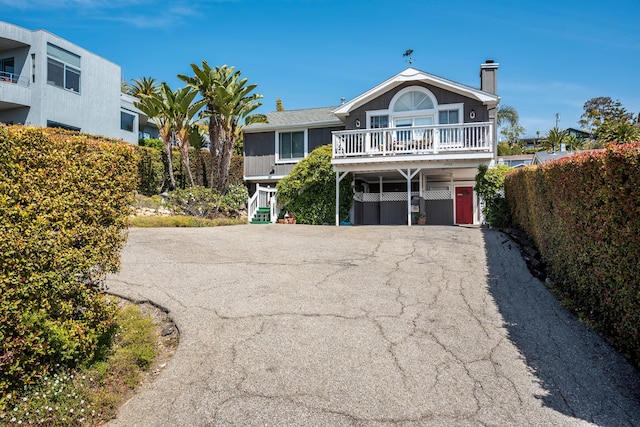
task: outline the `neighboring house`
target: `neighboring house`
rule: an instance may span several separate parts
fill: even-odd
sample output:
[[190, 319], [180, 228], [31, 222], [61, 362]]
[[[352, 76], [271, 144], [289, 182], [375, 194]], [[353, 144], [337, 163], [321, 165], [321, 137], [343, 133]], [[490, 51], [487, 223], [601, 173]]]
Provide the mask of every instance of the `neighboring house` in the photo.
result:
[[572, 128], [567, 128], [564, 133], [568, 136], [576, 136], [578, 139], [582, 140], [586, 140], [591, 138], [591, 135], [587, 132], [578, 129]]
[[498, 159], [498, 164], [502, 164], [511, 167], [518, 168], [526, 166], [531, 165], [533, 160], [534, 154], [521, 154], [517, 155], [500, 156]]
[[[250, 202], [250, 216], [258, 206], [265, 207], [267, 200], [274, 201], [273, 190], [265, 190], [265, 186], [273, 186], [315, 147], [326, 144], [333, 145], [332, 163], [338, 180], [351, 172], [354, 176], [356, 193], [349, 221], [354, 224], [413, 224], [417, 213], [426, 213], [428, 224], [478, 224], [482, 221], [478, 196], [472, 189], [479, 164], [495, 164], [497, 151], [496, 112], [500, 98], [497, 94], [497, 64], [488, 59], [480, 68], [480, 89], [458, 83], [412, 68], [408, 68], [343, 105], [335, 107], [268, 113], [269, 124], [255, 124], [247, 127], [244, 134], [245, 178], [255, 193]], [[336, 223], [343, 219], [336, 214]]]
[[576, 152], [561, 151], [553, 152], [540, 151], [535, 153], [531, 165], [537, 165], [545, 163], [561, 158], [567, 157], [575, 154]]
[[[92, 134], [121, 139], [136, 144], [141, 130], [147, 122], [147, 117], [134, 107], [135, 98], [121, 93], [121, 67], [94, 54], [68, 41], [43, 30], [33, 31], [4, 22], [0, 22], [0, 122], [11, 124], [22, 124], [46, 127], [60, 127]], [[154, 132], [152, 125], [148, 130], [151, 137]]]

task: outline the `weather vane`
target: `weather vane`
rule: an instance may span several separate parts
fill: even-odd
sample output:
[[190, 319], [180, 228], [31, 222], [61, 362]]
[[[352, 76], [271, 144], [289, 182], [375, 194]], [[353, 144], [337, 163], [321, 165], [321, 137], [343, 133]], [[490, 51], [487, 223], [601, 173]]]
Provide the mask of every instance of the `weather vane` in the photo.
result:
[[413, 59], [411, 56], [413, 52], [413, 49], [407, 49], [403, 55], [403, 58], [408, 58], [408, 60], [407, 60], [411, 66]]

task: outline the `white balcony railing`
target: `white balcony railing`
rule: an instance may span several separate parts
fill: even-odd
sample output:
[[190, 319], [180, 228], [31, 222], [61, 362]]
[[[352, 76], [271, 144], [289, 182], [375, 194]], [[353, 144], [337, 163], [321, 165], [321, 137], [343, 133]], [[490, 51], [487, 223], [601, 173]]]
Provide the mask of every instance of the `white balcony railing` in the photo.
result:
[[21, 77], [20, 75], [11, 73], [5, 72], [0, 71], [0, 83], [7, 83], [14, 84], [25, 87], [28, 87], [29, 83], [29, 79], [26, 77]]
[[493, 148], [493, 123], [468, 123], [464, 124], [440, 125], [340, 131], [334, 131], [332, 136], [333, 158], [355, 157], [368, 156], [366, 157], [396, 155], [418, 155], [437, 154], [443, 152], [491, 152]]

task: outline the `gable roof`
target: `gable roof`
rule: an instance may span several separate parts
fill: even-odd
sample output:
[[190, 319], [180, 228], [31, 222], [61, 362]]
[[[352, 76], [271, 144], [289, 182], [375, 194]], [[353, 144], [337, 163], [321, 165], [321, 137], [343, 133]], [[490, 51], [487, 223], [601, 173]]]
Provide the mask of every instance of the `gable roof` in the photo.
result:
[[249, 133], [261, 132], [290, 127], [300, 128], [317, 127], [334, 125], [338, 126], [344, 124], [333, 112], [337, 106], [314, 108], [295, 110], [275, 111], [266, 114], [268, 123], [255, 123], [245, 127], [244, 132]]
[[552, 152], [540, 151], [535, 153], [532, 162], [533, 165], [546, 163], [551, 161], [573, 155], [575, 152], [560, 151]]
[[497, 95], [449, 80], [410, 67], [337, 108], [334, 112], [338, 117], [343, 118], [347, 116], [349, 112], [358, 107], [405, 82], [414, 82], [419, 81], [480, 101], [484, 104], [497, 104], [501, 98]]

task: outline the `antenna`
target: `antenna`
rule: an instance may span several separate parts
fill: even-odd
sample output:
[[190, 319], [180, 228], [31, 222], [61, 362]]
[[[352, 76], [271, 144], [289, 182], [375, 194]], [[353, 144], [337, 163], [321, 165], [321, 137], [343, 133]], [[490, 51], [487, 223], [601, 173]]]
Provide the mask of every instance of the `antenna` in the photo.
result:
[[413, 59], [411, 56], [413, 52], [413, 49], [407, 49], [403, 55], [403, 58], [408, 58], [408, 60], [407, 60], [411, 66]]

